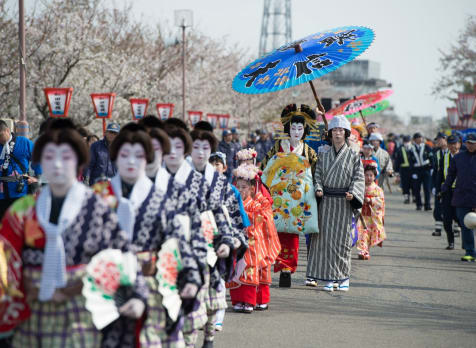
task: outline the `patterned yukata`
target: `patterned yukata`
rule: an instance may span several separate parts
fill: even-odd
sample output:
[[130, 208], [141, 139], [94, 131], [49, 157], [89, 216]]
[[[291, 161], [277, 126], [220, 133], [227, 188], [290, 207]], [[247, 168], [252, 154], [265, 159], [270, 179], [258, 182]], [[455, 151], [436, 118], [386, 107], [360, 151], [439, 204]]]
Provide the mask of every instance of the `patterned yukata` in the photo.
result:
[[[218, 229], [219, 237], [214, 239], [213, 243], [215, 249], [223, 243], [229, 246], [231, 254], [229, 258], [233, 259], [233, 237], [242, 234], [243, 228], [240, 224], [241, 217], [239, 209], [239, 203], [228, 180], [225, 176], [218, 173], [211, 164], [207, 163], [203, 173], [206, 181], [209, 186], [209, 190], [207, 194], [206, 201], [208, 204], [208, 208], [212, 210]], [[215, 326], [215, 316], [217, 311], [223, 309], [227, 309], [226, 296], [226, 290], [220, 283], [221, 277], [218, 269], [219, 267], [218, 263], [227, 263], [223, 260], [219, 259], [214, 267], [209, 266], [210, 272], [210, 284], [208, 292], [205, 297], [208, 320], [205, 329], [205, 340], [212, 341], [214, 336]], [[242, 228], [242, 231], [235, 231], [235, 228]], [[244, 238], [237, 238], [241, 241]], [[231, 273], [230, 271], [225, 273]]]
[[[101, 332], [94, 327], [91, 315], [85, 308], [85, 300], [81, 293], [82, 283], [81, 278], [84, 274], [86, 266], [94, 255], [103, 249], [112, 248], [128, 251], [130, 247], [125, 232], [120, 229], [117, 217], [105, 203], [88, 188], [79, 182], [73, 185], [77, 193], [72, 201], [66, 196], [59, 217], [60, 222], [69, 214], [70, 222], [60, 234], [64, 245], [64, 257], [67, 275], [66, 287], [56, 287], [56, 291], [67, 294], [67, 300], [63, 302], [51, 300], [41, 301], [35, 297], [25, 300], [26, 293], [32, 293], [42, 282], [44, 257], [47, 240], [45, 228], [38, 217], [41, 211], [48, 211], [44, 199], [52, 196], [47, 186], [39, 194], [26, 196], [17, 200], [9, 209], [3, 219], [0, 231], [0, 239], [3, 251], [1, 263], [7, 265], [8, 273], [7, 285], [0, 286], [2, 296], [5, 291], [11, 295], [3, 297], [0, 303], [0, 315], [2, 329], [16, 327], [13, 339], [13, 347], [100, 347], [102, 337]], [[144, 302], [148, 294], [143, 277], [138, 275], [134, 289], [134, 296], [141, 298]], [[27, 292], [24, 288], [25, 284], [31, 284], [31, 290]], [[15, 314], [13, 306], [20, 312]]]
[[[123, 197], [121, 178], [117, 175], [109, 182], [104, 182], [94, 185], [94, 189], [112, 208], [118, 212], [119, 222], [122, 228], [127, 232], [131, 242], [131, 250], [138, 254], [139, 261], [142, 265], [143, 269], [153, 267], [155, 263], [156, 253], [161, 247], [163, 241], [169, 237], [180, 237], [174, 233], [180, 230], [177, 221], [172, 218], [167, 219], [165, 207], [166, 200], [164, 193], [156, 189], [151, 180], [144, 176], [135, 183], [130, 194], [128, 201], [132, 204], [133, 212], [121, 211], [120, 201]], [[166, 310], [162, 304], [164, 299], [158, 290], [158, 282], [154, 274], [149, 274], [145, 277], [150, 294], [147, 299], [147, 311], [145, 315], [145, 320], [142, 324], [139, 337], [140, 347], [184, 347], [184, 342], [179, 325], [175, 331], [168, 335], [166, 331], [167, 319]], [[137, 321], [126, 317], [120, 317], [115, 324], [108, 329], [103, 345], [105, 347], [134, 347]], [[186, 272], [182, 272], [187, 281], [193, 282], [197, 275], [192, 270], [196, 268], [195, 260], [188, 249], [184, 251], [180, 249], [181, 261]], [[181, 244], [182, 248], [187, 245]]]
[[[206, 200], [209, 187], [203, 175], [193, 169], [189, 162], [185, 160], [175, 174], [171, 174], [167, 170], [163, 168], [157, 173], [156, 180], [159, 190], [165, 191], [171, 204], [166, 204], [167, 218], [172, 214], [182, 218], [183, 223], [190, 226], [190, 234], [181, 236], [181, 242], [190, 244], [193, 255], [204, 280], [208, 276], [207, 255], [207, 243], [205, 238], [201, 231], [201, 213], [209, 209]], [[208, 292], [208, 283], [203, 281], [203, 285], [200, 289], [197, 295], [198, 308], [189, 313], [184, 320], [184, 325], [182, 330], [187, 347], [194, 347], [198, 335], [198, 329], [202, 328], [206, 323], [208, 318], [206, 308], [205, 297]]]
[[242, 273], [235, 276], [232, 281], [227, 283], [227, 288], [230, 288], [230, 294], [233, 305], [237, 303], [242, 302], [252, 305], [269, 303], [269, 286], [271, 283], [271, 270], [270, 266], [274, 263], [280, 251], [281, 247], [273, 219], [273, 214], [269, 200], [258, 191], [254, 198], [248, 197], [244, 202], [245, 209], [251, 222], [251, 226], [247, 228], [248, 240], [249, 248], [245, 253], [243, 258], [236, 267], [238, 269], [243, 269]]
[[[364, 196], [365, 184], [363, 168], [359, 155], [346, 144], [337, 152], [332, 145], [327, 152], [321, 152], [316, 167], [314, 178], [315, 191], [322, 191], [324, 194], [319, 205], [319, 235], [313, 234], [311, 239], [307, 269], [307, 277], [314, 279], [326, 281], [344, 281], [350, 277], [352, 237], [351, 235], [353, 210], [362, 208]], [[346, 201], [345, 192], [353, 194], [353, 201]]]
[[369, 198], [370, 202], [365, 202], [362, 208], [362, 212], [361, 214], [366, 226], [366, 230], [363, 226], [359, 218], [357, 226], [359, 238], [358, 237], [357, 247], [360, 251], [359, 254], [365, 256], [369, 256], [369, 248], [378, 245], [384, 241], [386, 237], [384, 226], [385, 204], [383, 188], [382, 190], [375, 182], [365, 188], [365, 198]]
[[[278, 272], [284, 270], [293, 273], [297, 270], [299, 250], [299, 235], [294, 227], [294, 231], [290, 229], [282, 230], [277, 230], [282, 248], [274, 266], [274, 272]], [[263, 171], [268, 167], [268, 162], [276, 160], [275, 154], [282, 153], [288, 154], [293, 153], [307, 161], [311, 168], [311, 175], [314, 175], [316, 165], [318, 157], [315, 151], [308, 145], [301, 141], [298, 147], [294, 148], [290, 145], [290, 141], [286, 139], [275, 142], [274, 146], [268, 153], [261, 163], [261, 168]], [[272, 196], [275, 201], [273, 206], [275, 216], [281, 216], [286, 213], [280, 211], [287, 208], [281, 209], [279, 205], [283, 198], [279, 194], [280, 188], [272, 190], [270, 186]], [[313, 203], [302, 201], [302, 208], [309, 207], [305, 214], [316, 214], [315, 206], [315, 198]], [[295, 183], [282, 181], [283, 188], [292, 186]], [[312, 232], [318, 232], [317, 228]], [[312, 190], [312, 179], [310, 185]]]

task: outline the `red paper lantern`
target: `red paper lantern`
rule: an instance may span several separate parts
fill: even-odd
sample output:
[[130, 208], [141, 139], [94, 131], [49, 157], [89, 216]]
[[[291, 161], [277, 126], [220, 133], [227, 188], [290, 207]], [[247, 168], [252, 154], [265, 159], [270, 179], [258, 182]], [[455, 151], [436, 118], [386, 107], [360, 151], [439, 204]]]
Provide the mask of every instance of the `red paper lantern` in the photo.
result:
[[455, 107], [451, 107], [453, 108], [447, 108], [447, 114], [448, 124], [449, 124], [451, 128], [458, 128], [458, 127], [460, 124], [460, 120], [457, 108]]
[[458, 98], [456, 102], [456, 104], [458, 112], [460, 118], [465, 119], [470, 118], [472, 115], [475, 107], [476, 99], [476, 94], [462, 93], [458, 93]]
[[169, 104], [165, 104], [157, 103], [156, 105], [158, 117], [163, 121], [169, 118], [172, 118], [173, 113], [174, 109], [174, 104], [168, 103]]
[[92, 101], [95, 113], [96, 113], [96, 118], [103, 119], [107, 119], [111, 118], [112, 114], [113, 105], [116, 97], [116, 93], [92, 93], [91, 96]]
[[130, 100], [132, 115], [132, 119], [134, 120], [138, 120], [142, 118], [146, 115], [149, 102], [149, 99], [143, 98], [142, 99], [138, 98], [131, 98]]
[[52, 117], [67, 117], [69, 109], [73, 88], [44, 88], [45, 95], [49, 109], [50, 115]]
[[199, 111], [188, 111], [189, 120], [192, 126], [195, 126], [195, 124], [202, 120], [203, 112]]
[[220, 115], [219, 120], [219, 124], [221, 129], [227, 129], [229, 124], [230, 116], [229, 114], [222, 114], [224, 115]]
[[207, 114], [207, 118], [208, 122], [212, 125], [213, 128], [216, 128], [217, 126], [218, 120], [220, 116], [221, 115], [215, 114]]

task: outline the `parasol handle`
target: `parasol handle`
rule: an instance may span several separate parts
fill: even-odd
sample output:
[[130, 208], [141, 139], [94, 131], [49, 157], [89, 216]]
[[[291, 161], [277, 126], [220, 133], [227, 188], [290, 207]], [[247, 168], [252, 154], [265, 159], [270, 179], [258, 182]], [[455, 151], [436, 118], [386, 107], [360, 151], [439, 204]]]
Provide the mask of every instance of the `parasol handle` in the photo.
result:
[[325, 110], [318, 96], [315, 88], [313, 84], [312, 79], [309, 83], [311, 87], [313, 94], [317, 104], [318, 109], [322, 112], [322, 116], [321, 114], [325, 127], [326, 132], [328, 129], [328, 124], [327, 120], [325, 116]]
[[[360, 115], [364, 124], [365, 128], [367, 128], [367, 124], [362, 112], [362, 110], [359, 110]], [[354, 98], [355, 101], [357, 99], [355, 95]]]

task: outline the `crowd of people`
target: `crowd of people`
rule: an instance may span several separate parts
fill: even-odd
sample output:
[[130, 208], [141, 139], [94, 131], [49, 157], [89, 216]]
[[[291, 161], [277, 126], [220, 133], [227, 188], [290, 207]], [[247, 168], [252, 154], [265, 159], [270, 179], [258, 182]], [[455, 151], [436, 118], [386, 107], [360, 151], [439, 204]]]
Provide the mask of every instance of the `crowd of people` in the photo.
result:
[[[113, 122], [108, 125], [103, 139], [98, 139], [68, 119], [47, 119], [34, 142], [14, 134], [5, 122], [0, 121], [0, 163], [3, 171], [0, 180], [0, 210], [2, 221], [0, 229], [0, 343], [8, 347], [196, 347], [213, 347], [215, 334], [223, 327], [228, 289], [233, 311], [243, 313], [268, 310], [271, 299], [271, 271], [279, 273], [279, 287], [290, 288], [298, 263], [300, 236], [306, 236], [307, 254], [306, 285], [328, 291], [350, 291], [352, 247], [357, 246], [359, 260], [370, 260], [371, 247], [382, 247], [385, 240], [385, 184], [389, 190], [391, 177], [400, 184], [405, 204], [415, 203], [417, 210], [432, 210], [436, 222], [434, 236], [439, 236], [443, 227], [447, 233], [448, 249], [455, 248], [455, 236], [462, 235], [463, 261], [475, 261], [474, 234], [464, 223], [465, 214], [476, 210], [476, 133], [465, 135], [437, 133], [434, 146], [418, 132], [412, 136], [388, 134], [385, 141], [377, 123], [353, 124], [344, 116], [334, 116], [318, 144], [308, 141], [308, 135], [318, 129], [317, 119], [323, 115], [306, 105], [289, 104], [280, 115], [284, 135], [273, 139], [265, 132], [254, 133], [243, 144], [236, 129], [224, 130], [219, 142], [210, 123], [200, 120], [191, 131], [181, 119], [172, 118], [162, 121], [152, 115], [121, 126]], [[102, 312], [97, 295], [113, 307], [112, 312]], [[200, 329], [204, 331], [204, 342], [197, 342]]]

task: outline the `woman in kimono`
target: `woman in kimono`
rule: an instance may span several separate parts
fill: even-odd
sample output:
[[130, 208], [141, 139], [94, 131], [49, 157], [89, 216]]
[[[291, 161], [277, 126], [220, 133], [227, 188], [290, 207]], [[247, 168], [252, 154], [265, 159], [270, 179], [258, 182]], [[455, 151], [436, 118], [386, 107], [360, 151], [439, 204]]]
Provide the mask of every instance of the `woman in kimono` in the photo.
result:
[[316, 197], [321, 200], [319, 204], [319, 235], [312, 234], [307, 269], [307, 277], [324, 281], [324, 291], [333, 291], [333, 283], [338, 282], [338, 290], [348, 291], [351, 265], [351, 255], [352, 239], [351, 234], [353, 211], [362, 208], [364, 197], [364, 180], [363, 169], [359, 154], [354, 152], [347, 144], [346, 140], [350, 135], [350, 122], [343, 116], [335, 116], [329, 123], [328, 136], [333, 144], [327, 152], [320, 153], [314, 176], [314, 185]]
[[[146, 165], [154, 162], [155, 153], [151, 139], [142, 126], [131, 123], [122, 128], [121, 131], [111, 144], [111, 159], [116, 165], [118, 172], [110, 182], [97, 183], [94, 187], [95, 191], [105, 199], [118, 214], [120, 227], [127, 233], [133, 249], [137, 253], [151, 293], [148, 298], [146, 319], [140, 331], [139, 341], [141, 347], [159, 347], [170, 345], [181, 347], [185, 345], [180, 331], [167, 336], [166, 330], [167, 316], [166, 312], [169, 308], [164, 307], [162, 295], [158, 291], [159, 285], [155, 276], [156, 270], [156, 252], [160, 249], [163, 242], [169, 237], [180, 237], [175, 233], [180, 230], [176, 221], [171, 217], [167, 219], [165, 207], [165, 194], [157, 190], [151, 180], [146, 176]], [[137, 344], [135, 337], [137, 322], [122, 317], [105, 329], [104, 347], [133, 347]], [[184, 267], [179, 276], [181, 284], [186, 283], [180, 289], [183, 298], [188, 298], [185, 287], [193, 287], [197, 289], [199, 285], [193, 281], [200, 276], [195, 274], [196, 268], [194, 259], [187, 250], [179, 252], [182, 256], [181, 261]]]
[[[262, 162], [261, 167], [263, 171], [263, 181], [270, 190], [273, 201], [273, 211], [282, 249], [276, 261], [274, 272], [280, 272], [279, 287], [291, 287], [291, 274], [295, 272], [297, 268], [299, 251], [299, 234], [318, 233], [317, 222], [317, 203], [313, 193], [313, 174], [317, 159], [317, 153], [303, 141], [312, 128], [316, 127], [315, 122], [316, 114], [309, 106], [303, 105], [298, 109], [296, 104], [290, 104], [284, 108], [281, 114], [281, 121], [284, 127], [284, 131], [289, 138], [277, 140], [274, 146], [268, 153]], [[318, 286], [314, 279], [307, 279], [306, 285]]]
[[232, 260], [224, 261], [230, 256], [230, 251], [242, 247], [240, 239], [234, 237], [240, 232], [233, 230], [242, 226], [235, 226], [232, 219], [240, 215], [238, 202], [225, 175], [221, 175], [209, 162], [212, 151], [216, 151], [217, 141], [213, 133], [203, 130], [195, 130], [191, 132], [192, 141], [191, 163], [194, 169], [203, 175], [208, 185], [209, 189], [206, 195], [208, 210], [212, 212], [217, 228], [215, 235], [203, 227], [208, 243], [208, 265], [210, 277], [209, 289], [205, 299], [207, 310], [208, 320], [205, 326], [204, 343], [203, 347], [213, 347], [215, 327], [215, 316], [217, 311], [226, 309], [226, 289], [220, 282], [221, 276], [226, 277], [231, 274]]
[[375, 165], [368, 165], [364, 167], [365, 185], [365, 197], [361, 215], [365, 224], [364, 226], [359, 218], [357, 225], [359, 238], [357, 243], [357, 247], [359, 250], [359, 259], [366, 260], [370, 259], [369, 248], [377, 245], [381, 247], [386, 237], [384, 226], [385, 204], [383, 189], [376, 184], [377, 169]]
[[[160, 172], [161, 190], [166, 190], [167, 194], [175, 204], [167, 205], [168, 216], [174, 213], [189, 232], [182, 236], [182, 241], [190, 245], [203, 280], [207, 271], [207, 242], [201, 230], [201, 213], [207, 211], [208, 207], [206, 197], [209, 188], [204, 176], [194, 169], [184, 158], [192, 152], [192, 140], [188, 132], [181, 128], [168, 125], [165, 129], [171, 144], [170, 153], [164, 156], [165, 172]], [[208, 320], [206, 308], [205, 296], [208, 291], [208, 285], [202, 284], [197, 296], [197, 303], [195, 307], [185, 318], [183, 331], [186, 347], [194, 347], [198, 337], [198, 330], [204, 326]]]
[[[129, 250], [128, 238], [118, 224], [117, 217], [104, 202], [87, 187], [77, 181], [78, 172], [88, 163], [88, 151], [85, 143], [77, 131], [69, 128], [49, 130], [37, 139], [33, 153], [33, 162], [40, 163], [48, 183], [38, 194], [26, 196], [16, 201], [3, 218], [0, 233], [0, 264], [2, 268], [0, 314], [2, 330], [15, 328], [12, 347], [100, 347], [102, 334], [93, 324], [91, 314], [86, 310], [85, 299], [82, 295], [82, 280], [86, 266], [94, 255], [104, 249], [111, 248]], [[138, 275], [132, 296], [119, 310], [122, 315], [131, 318], [139, 318], [143, 313], [148, 292], [142, 277]]]
[[274, 223], [272, 209], [269, 200], [265, 198], [257, 188], [258, 167], [248, 164], [242, 164], [233, 172], [237, 182], [237, 187], [244, 200], [245, 210], [251, 222], [251, 226], [247, 228], [249, 246], [242, 259], [237, 264], [235, 274], [232, 281], [227, 283], [234, 311], [248, 313], [252, 313], [253, 309], [260, 310], [267, 310], [270, 299], [269, 285], [271, 284], [271, 271], [270, 267], [275, 261], [280, 249], [279, 239]]

